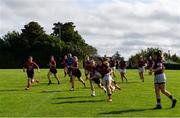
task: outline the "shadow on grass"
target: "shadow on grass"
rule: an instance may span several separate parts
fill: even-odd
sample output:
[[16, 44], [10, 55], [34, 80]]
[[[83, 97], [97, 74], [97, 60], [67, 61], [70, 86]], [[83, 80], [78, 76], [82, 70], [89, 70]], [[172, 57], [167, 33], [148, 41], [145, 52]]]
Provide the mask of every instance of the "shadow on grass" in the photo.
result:
[[125, 110], [113, 111], [108, 112], [98, 113], [102, 115], [102, 114], [106, 115], [104, 114], [119, 114], [133, 112], [139, 112], [151, 110], [155, 110], [152, 108], [148, 108], [144, 109], [129, 109]]
[[63, 92], [67, 92], [69, 90], [51, 90], [49, 91], [42, 91], [39, 93], [56, 93]]
[[79, 103], [77, 104], [84, 103], [93, 103], [104, 102], [104, 100], [81, 100], [77, 101], [66, 101], [62, 102], [52, 103], [53, 104], [68, 104]]
[[[168, 108], [158, 109], [150, 108], [146, 108], [144, 109], [129, 109], [125, 110], [113, 111], [100, 113], [98, 113], [102, 115], [115, 114], [119, 114], [133, 112], [137, 112], [150, 111], [163, 110], [168, 110], [173, 108]], [[152, 115], [153, 115], [153, 114], [152, 113]]]
[[72, 96], [74, 97], [70, 96], [72, 97], [64, 97], [52, 98], [55, 99], [68, 99], [81, 98], [90, 98], [90, 96]]
[[20, 91], [24, 91], [24, 89], [7, 89], [5, 90], [0, 90], [0, 92], [15, 92]]
[[132, 82], [131, 81], [129, 82], [115, 82], [118, 84], [133, 84], [140, 83], [140, 81], [136, 81]]

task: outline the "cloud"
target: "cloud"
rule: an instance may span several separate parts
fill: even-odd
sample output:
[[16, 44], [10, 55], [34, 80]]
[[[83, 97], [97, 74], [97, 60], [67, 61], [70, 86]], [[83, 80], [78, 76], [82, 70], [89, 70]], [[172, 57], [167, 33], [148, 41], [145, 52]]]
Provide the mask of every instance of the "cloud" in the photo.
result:
[[159, 47], [165, 50], [165, 51], [170, 50], [174, 53], [180, 54], [180, 6], [180, 0], [0, 0], [0, 35], [6, 34], [8, 31], [17, 30], [19, 31], [24, 27], [22, 26], [30, 21], [38, 21], [45, 29], [48, 33], [52, 33], [52, 24], [59, 21], [64, 22], [71, 21], [75, 23], [77, 29], [86, 41], [88, 43], [94, 46], [98, 49], [99, 54], [104, 55], [106, 52], [109, 56], [113, 54], [117, 51], [120, 51], [121, 54], [127, 58], [139, 50], [149, 47]]

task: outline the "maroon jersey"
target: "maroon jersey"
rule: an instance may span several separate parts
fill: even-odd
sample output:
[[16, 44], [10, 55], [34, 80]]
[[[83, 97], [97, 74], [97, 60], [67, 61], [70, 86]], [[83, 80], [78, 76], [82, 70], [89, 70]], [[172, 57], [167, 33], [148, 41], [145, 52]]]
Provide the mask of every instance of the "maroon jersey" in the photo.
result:
[[73, 68], [78, 69], [79, 67], [79, 63], [75, 61], [74, 60], [73, 67]]
[[90, 65], [89, 68], [90, 73], [91, 72], [95, 72], [96, 66], [97, 65]]
[[116, 61], [115, 60], [111, 60], [109, 61], [110, 67], [115, 67], [116, 65]]
[[161, 70], [155, 72], [154, 74], [157, 75], [163, 73], [164, 62], [160, 59], [156, 59], [158, 60], [155, 60], [155, 63], [153, 69], [162, 68]]
[[96, 65], [91, 65], [89, 69], [90, 73], [90, 77], [93, 77], [95, 73], [96, 69]]
[[81, 71], [79, 69], [79, 63], [75, 61], [74, 61], [72, 65], [73, 67], [72, 71], [72, 75], [77, 77], [80, 78], [81, 76]]
[[153, 64], [153, 60], [148, 60], [148, 64], [147, 67], [150, 68], [151, 68]]
[[95, 70], [100, 73], [102, 74], [102, 66], [100, 65], [96, 65], [96, 66]]
[[102, 75], [103, 77], [110, 72], [111, 72], [111, 70], [108, 64], [102, 64]]
[[54, 60], [52, 61], [50, 61], [50, 69], [56, 69], [56, 61]]
[[67, 59], [63, 59], [62, 63], [64, 67], [67, 67]]
[[24, 68], [28, 69], [26, 70], [29, 71], [33, 71], [37, 64], [33, 61], [31, 62], [27, 61], [24, 65]]
[[90, 68], [91, 64], [91, 61], [89, 60], [85, 60], [84, 63], [84, 67], [85, 69], [90, 71], [90, 70], [91, 66]]
[[126, 67], [126, 62], [124, 61], [120, 61], [119, 67], [121, 68], [119, 69], [125, 69]]
[[138, 61], [138, 67], [141, 68], [145, 66], [145, 61], [144, 60], [142, 61]]

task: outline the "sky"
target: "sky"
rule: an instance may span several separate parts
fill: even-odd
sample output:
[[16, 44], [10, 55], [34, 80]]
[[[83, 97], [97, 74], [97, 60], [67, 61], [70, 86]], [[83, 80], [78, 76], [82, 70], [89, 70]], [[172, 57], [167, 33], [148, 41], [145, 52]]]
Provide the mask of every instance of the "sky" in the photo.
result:
[[52, 33], [53, 23], [58, 22], [75, 22], [76, 28], [82, 36], [87, 43], [97, 48], [100, 55], [105, 55], [112, 56], [117, 50], [123, 57], [127, 58], [139, 51], [146, 48], [151, 47], [160, 48], [166, 51], [170, 50], [172, 54], [173, 52], [180, 56], [180, 0], [0, 0], [0, 36], [4, 35], [9, 31], [15, 30], [20, 32], [24, 25], [32, 21], [37, 21], [44, 29], [48, 34]]

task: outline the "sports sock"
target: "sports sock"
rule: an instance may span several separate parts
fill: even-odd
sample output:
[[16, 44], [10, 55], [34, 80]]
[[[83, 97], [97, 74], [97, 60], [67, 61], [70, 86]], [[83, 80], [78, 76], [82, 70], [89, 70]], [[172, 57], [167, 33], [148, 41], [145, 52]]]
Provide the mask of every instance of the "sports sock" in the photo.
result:
[[172, 95], [168, 96], [170, 100], [173, 100], [174, 99]]
[[157, 98], [157, 105], [161, 105], [161, 99], [159, 98]]

